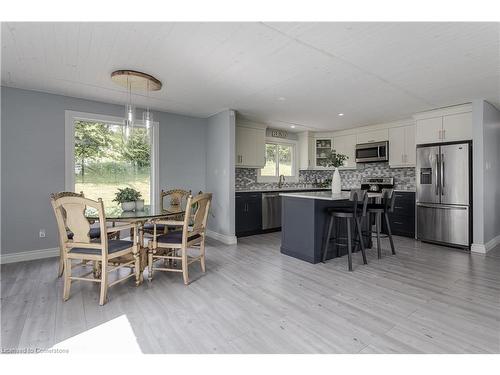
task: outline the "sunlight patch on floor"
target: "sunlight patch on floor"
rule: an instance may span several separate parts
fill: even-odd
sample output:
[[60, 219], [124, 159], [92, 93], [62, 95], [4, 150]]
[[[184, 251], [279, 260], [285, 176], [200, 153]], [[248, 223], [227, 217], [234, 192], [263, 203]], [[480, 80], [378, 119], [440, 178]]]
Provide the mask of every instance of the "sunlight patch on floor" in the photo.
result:
[[51, 348], [54, 349], [65, 349], [69, 350], [69, 354], [132, 354], [142, 353], [138, 344], [133, 330], [128, 320], [124, 314], [116, 318], [84, 332], [58, 343]]

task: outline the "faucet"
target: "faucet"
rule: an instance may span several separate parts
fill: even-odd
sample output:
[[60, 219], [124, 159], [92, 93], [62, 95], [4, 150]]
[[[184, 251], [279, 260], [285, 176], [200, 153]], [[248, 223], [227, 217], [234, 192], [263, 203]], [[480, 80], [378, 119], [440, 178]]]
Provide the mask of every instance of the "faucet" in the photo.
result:
[[281, 188], [283, 185], [285, 181], [285, 177], [283, 174], [279, 176], [278, 187], [279, 188]]

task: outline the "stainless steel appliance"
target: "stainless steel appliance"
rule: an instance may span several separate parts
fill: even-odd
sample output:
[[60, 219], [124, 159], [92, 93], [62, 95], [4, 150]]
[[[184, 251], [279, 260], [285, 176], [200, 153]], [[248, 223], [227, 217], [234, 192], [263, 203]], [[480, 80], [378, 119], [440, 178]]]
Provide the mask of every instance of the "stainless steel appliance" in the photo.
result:
[[471, 192], [470, 188], [471, 180], [471, 143], [465, 143], [441, 144], [429, 146], [417, 146], [417, 190], [416, 194], [417, 208], [417, 239], [425, 241], [441, 243], [457, 247], [469, 248], [471, 241]]
[[390, 177], [363, 177], [361, 181], [361, 189], [366, 190], [369, 192], [379, 193], [385, 188], [394, 188], [394, 178]]
[[277, 193], [262, 193], [262, 230], [272, 229], [281, 227], [281, 196]]
[[375, 162], [388, 161], [388, 154], [389, 156], [388, 147], [388, 141], [384, 141], [382, 142], [378, 142], [361, 144], [357, 144], [355, 152], [356, 158], [356, 162], [358, 163]]

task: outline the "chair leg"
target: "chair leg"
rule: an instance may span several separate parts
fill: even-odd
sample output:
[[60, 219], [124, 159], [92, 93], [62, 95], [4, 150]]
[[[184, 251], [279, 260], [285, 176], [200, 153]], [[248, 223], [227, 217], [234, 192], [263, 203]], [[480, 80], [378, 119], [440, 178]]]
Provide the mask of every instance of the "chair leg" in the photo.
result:
[[135, 261], [134, 266], [136, 282], [136, 286], [139, 286], [142, 282], [143, 278], [142, 277], [142, 273], [140, 267], [140, 255], [136, 244], [136, 248], [133, 255], [134, 255], [134, 259]]
[[334, 220], [334, 216], [330, 216], [330, 221], [329, 219], [327, 234], [325, 238], [323, 251], [322, 262], [325, 262], [328, 250], [332, 228]]
[[182, 253], [182, 272], [183, 276], [184, 284], [187, 285], [189, 284], [188, 267], [187, 249], [185, 248], [183, 248], [181, 249]]
[[153, 250], [151, 244], [149, 244], [148, 253], [148, 281], [151, 282], [153, 278]]
[[107, 297], [108, 279], [107, 262], [103, 261], [102, 262], [102, 270], [101, 279], [100, 298], [99, 303], [102, 307], [106, 302]]
[[64, 259], [64, 285], [63, 296], [63, 300], [66, 301], [69, 299], [71, 283], [71, 278], [70, 280], [71, 274], [71, 260], [69, 259]]
[[350, 218], [347, 218], [347, 236], [348, 241], [347, 245], [348, 249], [348, 267], [349, 271], [352, 271], [352, 248], [351, 229], [351, 225]]
[[365, 248], [362, 236], [361, 224], [360, 221], [358, 217], [355, 218], [356, 223], [356, 227], [358, 232], [359, 238], [359, 242], [361, 249], [363, 261], [364, 264], [367, 264], [367, 260], [366, 255]]
[[376, 215], [376, 227], [377, 245], [377, 253], [378, 259], [381, 259], [381, 254], [380, 235], [380, 229], [381, 219], [381, 215], [382, 214], [378, 213]]
[[205, 240], [204, 237], [202, 241], [200, 244], [200, 257], [201, 255], [200, 261], [202, 272], [204, 273], [206, 272], [205, 257]]
[[396, 254], [393, 240], [392, 233], [389, 220], [387, 213], [384, 214], [387, 227], [388, 234], [390, 242], [392, 254], [394, 255]]
[[335, 224], [334, 237], [333, 249], [336, 253], [336, 256], [339, 257], [341, 256], [340, 251], [341, 246], [338, 246], [338, 243], [337, 243], [340, 231], [341, 220], [339, 219], [337, 220], [335, 220]]
[[64, 271], [64, 259], [63, 254], [62, 247], [60, 247], [60, 257], [59, 261], [58, 278], [59, 278], [63, 275]]

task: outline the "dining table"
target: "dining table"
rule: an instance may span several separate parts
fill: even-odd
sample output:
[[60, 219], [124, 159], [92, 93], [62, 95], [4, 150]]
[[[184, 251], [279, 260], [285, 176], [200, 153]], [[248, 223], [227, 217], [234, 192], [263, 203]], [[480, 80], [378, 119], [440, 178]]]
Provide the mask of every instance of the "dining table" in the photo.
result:
[[[147, 247], [144, 246], [144, 224], [148, 222], [153, 222], [158, 220], [171, 219], [179, 219], [184, 215], [185, 209], [179, 205], [172, 205], [167, 208], [159, 208], [149, 205], [144, 205], [143, 210], [124, 211], [121, 207], [117, 206], [105, 208], [104, 212], [106, 221], [111, 223], [113, 227], [117, 227], [118, 231], [114, 234], [116, 239], [119, 239], [120, 234], [119, 227], [119, 223], [130, 223], [138, 225], [138, 235], [136, 239], [138, 243], [141, 277], [140, 284], [143, 280], [142, 274], [147, 265]], [[96, 209], [87, 207], [85, 214], [88, 221], [92, 223], [100, 219]], [[133, 228], [130, 231], [130, 237], [133, 237]]]

